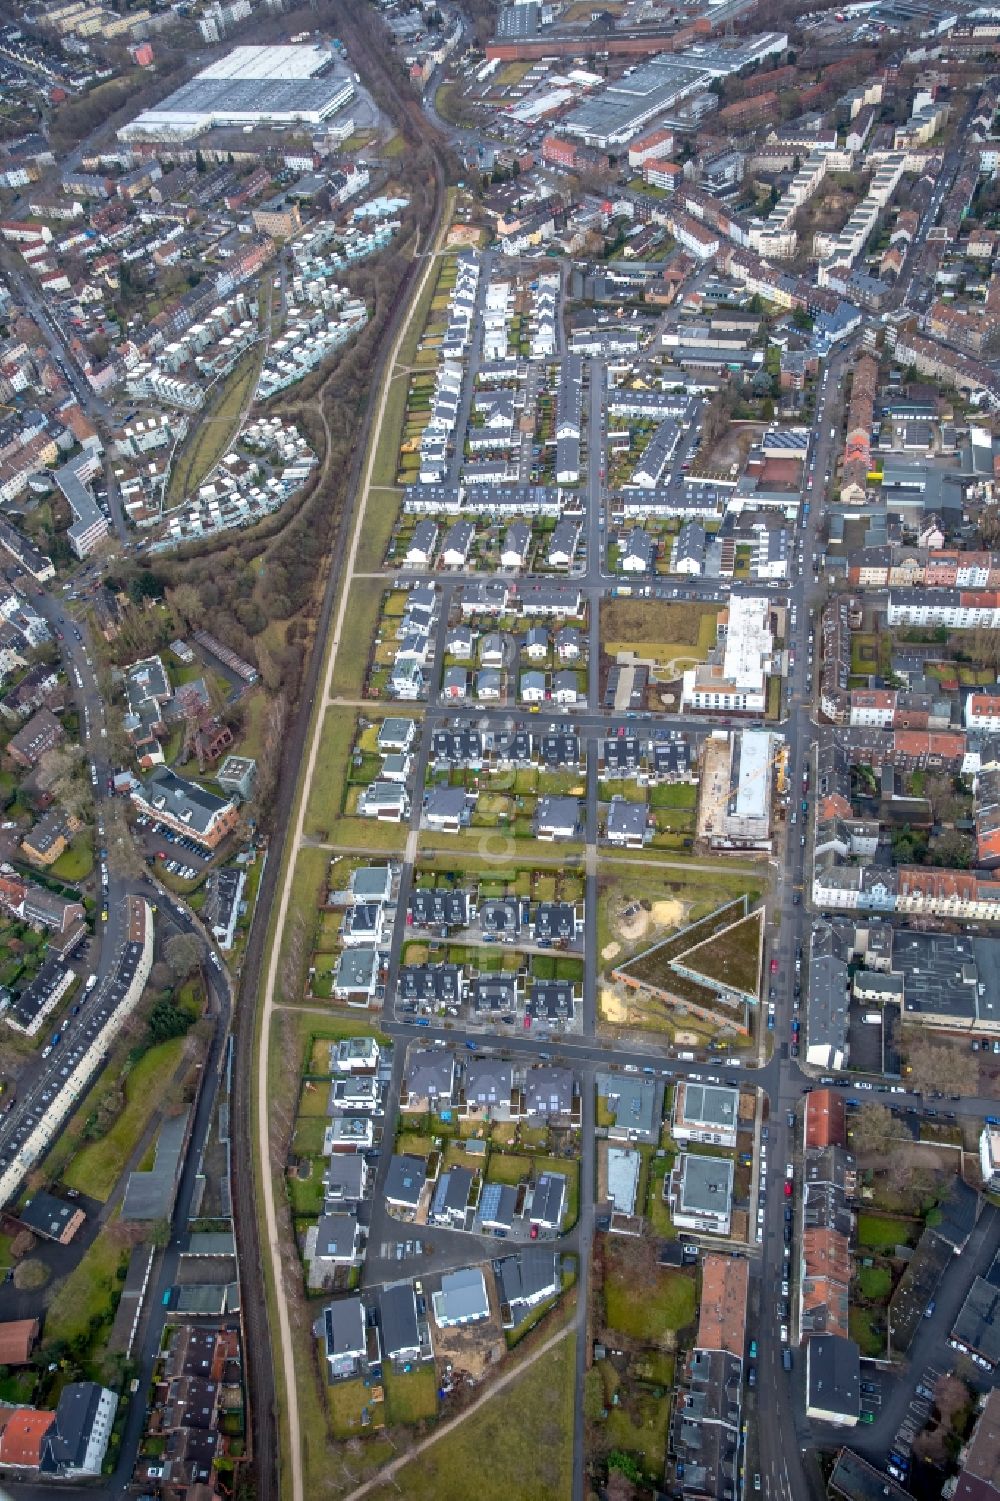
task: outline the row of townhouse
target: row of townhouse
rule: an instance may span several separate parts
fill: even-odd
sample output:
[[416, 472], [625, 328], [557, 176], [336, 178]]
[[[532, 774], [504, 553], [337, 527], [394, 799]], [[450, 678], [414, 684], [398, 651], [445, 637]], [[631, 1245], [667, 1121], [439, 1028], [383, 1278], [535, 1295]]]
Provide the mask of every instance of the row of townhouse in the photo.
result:
[[565, 581], [538, 579], [517, 582], [501, 578], [473, 580], [464, 586], [460, 606], [463, 617], [516, 615], [563, 621], [581, 618], [585, 611], [584, 599], [578, 586]]
[[513, 942], [526, 937], [536, 944], [557, 941], [568, 943], [577, 942], [583, 930], [583, 905], [554, 901], [532, 901], [510, 897], [487, 897], [478, 892], [455, 886], [435, 886], [415, 889], [411, 892], [407, 905], [407, 925], [416, 928], [464, 929], [477, 924], [483, 934]]
[[[327, 1096], [323, 1151], [328, 1160], [323, 1174], [323, 1205], [317, 1222], [307, 1228], [303, 1255], [308, 1267], [308, 1285], [312, 1291], [330, 1286], [337, 1275], [359, 1265], [364, 1258], [370, 1205], [385, 1112], [391, 1058], [384, 1057], [378, 1042], [373, 1036], [360, 1036], [330, 1043], [330, 1072], [332, 1079]], [[384, 872], [391, 890], [392, 874], [388, 868], [375, 868]]]
[[515, 661], [522, 651], [529, 661], [546, 662], [552, 657], [563, 665], [579, 662], [582, 651], [582, 638], [578, 627], [566, 625], [553, 633], [544, 625], [531, 626], [522, 636], [510, 632], [488, 631], [481, 635], [469, 625], [462, 622], [450, 627], [445, 638], [445, 651], [462, 663], [477, 661], [485, 668], [501, 669]]
[[522, 727], [480, 733], [460, 726], [436, 730], [433, 735], [429, 761], [435, 769], [463, 767], [475, 770], [503, 771], [536, 767], [551, 770], [581, 770], [585, 764], [585, 746], [578, 733], [567, 725], [557, 725], [545, 731], [531, 732]]
[[890, 590], [887, 614], [889, 626], [931, 626], [962, 630], [979, 628], [1000, 629], [1000, 589], [911, 588], [904, 593], [896, 589]]
[[582, 425], [583, 379], [583, 361], [580, 355], [571, 353], [566, 356], [559, 367], [555, 427], [556, 451], [555, 476], [558, 484], [572, 484], [579, 481]]
[[886, 331], [887, 347], [891, 349], [898, 363], [903, 365], [912, 364], [919, 374], [926, 375], [947, 385], [972, 398], [984, 400], [992, 411], [1000, 407], [1000, 379], [989, 365], [920, 335], [914, 322], [898, 328], [890, 324]]
[[1000, 554], [986, 551], [930, 550], [926, 547], [908, 547], [892, 544], [884, 546], [859, 549], [849, 554], [847, 568], [848, 583], [853, 587], [878, 589], [888, 587], [896, 589], [923, 586], [929, 589], [956, 589], [960, 591], [1000, 591]]
[[395, 650], [388, 687], [394, 697], [404, 700], [415, 700], [423, 696], [427, 687], [427, 675], [433, 652], [433, 632], [437, 621], [440, 601], [438, 588], [428, 583], [417, 583], [409, 589], [404, 612], [396, 628], [396, 637], [399, 643]]
[[561, 275], [556, 272], [539, 276], [535, 285], [529, 317], [529, 340], [532, 360], [541, 360], [550, 358], [556, 353], [560, 295], [561, 291]]
[[407, 486], [404, 492], [403, 510], [405, 514], [428, 516], [441, 515], [474, 515], [493, 520], [515, 517], [559, 519], [563, 511], [563, 501], [559, 488], [525, 483], [492, 485], [476, 484], [445, 485], [422, 480], [419, 484]]
[[806, 1416], [839, 1426], [856, 1426], [860, 1416], [860, 1349], [849, 1333], [849, 1293], [852, 1265], [850, 1245], [853, 1226], [852, 1202], [858, 1184], [854, 1159], [847, 1151], [846, 1106], [843, 1095], [828, 1089], [817, 1090], [807, 1099], [804, 1126], [803, 1174], [797, 1322], [800, 1341], [806, 1345]]
[[817, 908], [833, 911], [874, 911], [902, 915], [944, 917], [959, 920], [1000, 921], [1000, 881], [976, 872], [900, 866], [894, 869], [880, 870], [841, 863], [831, 851], [817, 861], [812, 884], [812, 899]]
[[420, 450], [420, 480], [422, 484], [440, 485], [446, 477], [449, 445], [453, 440], [458, 417], [464, 371], [464, 358], [473, 335], [480, 274], [480, 258], [473, 252], [463, 252], [456, 259], [456, 280], [449, 299], [446, 330], [439, 347], [440, 358], [437, 370], [430, 417], [421, 435]]
[[526, 1028], [535, 1022], [551, 1025], [572, 1025], [577, 1016], [582, 997], [579, 986], [570, 980], [533, 978], [529, 984], [518, 974], [467, 975], [462, 965], [440, 962], [402, 966], [397, 983], [397, 997], [401, 1010], [413, 1012], [419, 1009], [457, 1016], [464, 1006], [477, 1018], [495, 1020], [520, 1016]]
[[824, 693], [822, 701], [823, 712], [836, 723], [849, 725], [853, 727], [883, 730], [915, 730], [948, 731], [952, 722], [952, 702], [948, 697], [893, 689], [844, 689], [831, 696]]

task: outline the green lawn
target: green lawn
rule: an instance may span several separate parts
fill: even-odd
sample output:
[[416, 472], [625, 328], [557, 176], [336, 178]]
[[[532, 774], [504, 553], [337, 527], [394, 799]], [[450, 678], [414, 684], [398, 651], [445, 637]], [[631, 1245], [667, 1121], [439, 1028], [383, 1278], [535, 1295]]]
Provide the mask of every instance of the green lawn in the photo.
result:
[[386, 1403], [385, 1410], [387, 1424], [413, 1424], [436, 1417], [437, 1411], [437, 1392], [438, 1386], [436, 1370], [433, 1362], [421, 1364], [408, 1372], [397, 1372], [392, 1369], [391, 1362], [387, 1362], [383, 1368]]
[[516, 1185], [523, 1181], [527, 1181], [531, 1171], [531, 1158], [526, 1156], [491, 1152], [486, 1180], [508, 1185]]
[[350, 1381], [339, 1381], [327, 1387], [327, 1392], [333, 1430], [337, 1437], [346, 1439], [360, 1431], [361, 1425], [360, 1413], [370, 1402], [371, 1393], [361, 1379]]
[[306, 1115], [297, 1118], [292, 1144], [294, 1154], [306, 1156], [314, 1156], [322, 1153], [326, 1122], [324, 1117]]
[[350, 595], [346, 617], [345, 631], [340, 643], [332, 679], [331, 692], [334, 697], [359, 698], [363, 690], [370, 648], [376, 628], [384, 586], [382, 580], [376, 579], [356, 579], [350, 586]]
[[887, 1300], [891, 1294], [892, 1286], [892, 1277], [889, 1269], [882, 1267], [862, 1267], [858, 1274], [858, 1282], [862, 1295], [867, 1299], [874, 1301]]
[[914, 1223], [907, 1220], [863, 1212], [858, 1215], [857, 1238], [859, 1246], [866, 1246], [876, 1249], [892, 1248], [897, 1244], [905, 1244], [913, 1238]]
[[113, 1221], [103, 1228], [75, 1268], [57, 1288], [47, 1311], [45, 1321], [45, 1340], [71, 1340], [87, 1333], [92, 1320], [113, 1318], [116, 1297], [122, 1286], [117, 1274], [128, 1262], [129, 1250], [122, 1244]]
[[574, 1337], [567, 1336], [494, 1399], [398, 1471], [393, 1483], [371, 1492], [371, 1501], [467, 1501], [474, 1492], [477, 1501], [567, 1501], [572, 1489], [572, 1439], [574, 1428]]
[[652, 1287], [644, 1287], [642, 1296], [638, 1298], [630, 1276], [628, 1259], [613, 1242], [608, 1241], [607, 1274], [604, 1287], [606, 1320], [609, 1327], [635, 1339], [657, 1341], [691, 1324], [694, 1320], [696, 1304], [694, 1278], [685, 1272], [657, 1267]]
[[698, 787], [686, 784], [674, 784], [654, 787], [648, 796], [652, 808], [693, 810], [697, 807]]
[[355, 732], [355, 715], [344, 708], [332, 708], [325, 713], [317, 761], [309, 800], [305, 814], [304, 825], [306, 836], [327, 839], [331, 828], [342, 812], [346, 763], [353, 744]]
[[323, 1178], [325, 1160], [321, 1157], [310, 1159], [310, 1171], [308, 1177], [302, 1178], [297, 1173], [289, 1174], [286, 1179], [287, 1194], [293, 1217], [318, 1218], [323, 1211], [324, 1193]]
[[123, 1110], [108, 1132], [99, 1140], [85, 1144], [72, 1160], [62, 1175], [65, 1184], [103, 1201], [110, 1196], [132, 1151], [171, 1082], [185, 1044], [185, 1038], [174, 1038], [149, 1049], [128, 1074], [125, 1085], [126, 1102]]
[[93, 849], [89, 834], [83, 833], [74, 838], [70, 845], [59, 857], [50, 868], [51, 873], [56, 879], [71, 882], [80, 882], [88, 877], [93, 867]]

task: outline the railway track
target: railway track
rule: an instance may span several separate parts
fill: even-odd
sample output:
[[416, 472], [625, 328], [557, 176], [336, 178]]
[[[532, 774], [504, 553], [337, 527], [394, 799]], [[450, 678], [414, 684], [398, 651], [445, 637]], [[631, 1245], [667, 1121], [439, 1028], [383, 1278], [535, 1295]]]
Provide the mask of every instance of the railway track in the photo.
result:
[[[370, 439], [377, 394], [387, 371], [388, 359], [421, 262], [414, 256], [396, 288], [381, 337], [364, 414], [348, 478], [346, 500], [338, 517], [313, 647], [303, 679], [298, 705], [282, 757], [270, 852], [258, 896], [255, 916], [248, 943], [234, 1017], [234, 1059], [232, 1105], [232, 1191], [235, 1232], [241, 1277], [245, 1367], [255, 1488], [258, 1498], [280, 1497], [280, 1445], [277, 1398], [257, 1212], [252, 1125], [255, 1039], [258, 995], [268, 934], [268, 921], [286, 852], [285, 845], [309, 725], [355, 511], [363, 460]], [[407, 140], [431, 146], [434, 179], [431, 215], [422, 232], [422, 247], [436, 242], [444, 207], [448, 161], [446, 144], [427, 123], [418, 100], [407, 93], [383, 62], [371, 27], [359, 25], [348, 4], [336, 3], [326, 6], [331, 27], [343, 38], [359, 71], [376, 76], [380, 92], [392, 99], [394, 119]]]

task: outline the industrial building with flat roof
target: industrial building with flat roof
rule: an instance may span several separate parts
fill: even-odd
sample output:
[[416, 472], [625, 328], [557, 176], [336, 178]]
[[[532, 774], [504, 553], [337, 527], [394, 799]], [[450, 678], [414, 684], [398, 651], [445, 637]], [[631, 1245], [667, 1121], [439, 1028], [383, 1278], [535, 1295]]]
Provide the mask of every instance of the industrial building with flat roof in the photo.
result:
[[196, 75], [158, 105], [145, 111], [118, 132], [120, 139], [172, 140], [192, 138], [213, 127], [303, 124], [317, 126], [346, 104], [356, 93], [353, 81], [331, 51], [318, 44], [237, 48]]
[[662, 56], [652, 59], [635, 68], [630, 74], [612, 82], [601, 94], [591, 98], [569, 113], [560, 124], [563, 131], [603, 150], [630, 140], [645, 123], [671, 108], [688, 95], [707, 86], [711, 75], [705, 69], [688, 65], [675, 58]]

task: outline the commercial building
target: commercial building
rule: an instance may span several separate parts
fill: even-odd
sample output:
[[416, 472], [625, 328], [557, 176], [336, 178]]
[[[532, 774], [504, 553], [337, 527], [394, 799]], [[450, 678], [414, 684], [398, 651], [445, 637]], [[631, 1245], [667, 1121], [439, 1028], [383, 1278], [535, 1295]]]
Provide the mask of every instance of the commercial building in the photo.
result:
[[641, 64], [568, 113], [561, 123], [561, 130], [604, 152], [630, 141], [644, 124], [671, 109], [687, 96], [707, 86], [710, 76], [709, 72], [671, 56], [661, 55]]
[[284, 126], [296, 124], [317, 127], [355, 97], [354, 81], [330, 50], [317, 44], [239, 47], [198, 73], [158, 105], [144, 111], [118, 132], [120, 140], [179, 141], [193, 138], [216, 126]]

